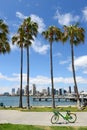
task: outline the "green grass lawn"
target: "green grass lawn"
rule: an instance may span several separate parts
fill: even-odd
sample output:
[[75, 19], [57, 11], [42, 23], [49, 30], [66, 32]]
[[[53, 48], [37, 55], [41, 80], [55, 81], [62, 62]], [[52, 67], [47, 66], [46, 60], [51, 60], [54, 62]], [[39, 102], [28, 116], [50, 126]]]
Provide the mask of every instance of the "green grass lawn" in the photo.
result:
[[46, 126], [42, 127], [44, 126], [40, 126], [26, 125], [21, 125], [7, 124], [0, 124], [0, 130], [87, 130], [87, 127], [75, 127], [65, 126], [67, 127], [63, 126]]
[[[32, 107], [28, 110], [25, 108], [11, 107], [0, 107], [0, 110], [18, 110], [28, 112], [26, 111], [33, 112], [51, 112], [54, 110], [50, 107]], [[54, 108], [62, 112], [68, 110], [72, 111], [73, 112], [87, 112], [87, 106], [84, 110], [80, 110], [76, 107], [69, 106], [67, 107], [58, 107]]]

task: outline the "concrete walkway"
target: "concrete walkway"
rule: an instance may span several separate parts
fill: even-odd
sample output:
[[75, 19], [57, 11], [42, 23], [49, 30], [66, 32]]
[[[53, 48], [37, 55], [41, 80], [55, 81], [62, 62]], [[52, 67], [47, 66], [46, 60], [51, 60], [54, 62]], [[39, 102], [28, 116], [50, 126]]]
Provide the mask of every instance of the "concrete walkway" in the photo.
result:
[[5, 123], [20, 124], [36, 125], [51, 126], [55, 125], [60, 126], [87, 126], [87, 112], [79, 112], [75, 113], [77, 114], [77, 121], [74, 123], [66, 123], [66, 121], [65, 121], [61, 118], [60, 118], [58, 123], [56, 124], [51, 124], [50, 120], [53, 114], [52, 112], [24, 112], [13, 110], [0, 110], [0, 124]]

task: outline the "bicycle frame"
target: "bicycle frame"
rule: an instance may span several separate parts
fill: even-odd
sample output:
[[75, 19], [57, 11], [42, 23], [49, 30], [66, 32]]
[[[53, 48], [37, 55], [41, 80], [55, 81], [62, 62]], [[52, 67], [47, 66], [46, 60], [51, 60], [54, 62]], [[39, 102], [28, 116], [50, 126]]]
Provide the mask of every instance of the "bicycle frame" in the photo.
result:
[[69, 118], [69, 113], [67, 112], [65, 116], [58, 111], [54, 112], [55, 115], [60, 115], [64, 120], [68, 120], [70, 117]]

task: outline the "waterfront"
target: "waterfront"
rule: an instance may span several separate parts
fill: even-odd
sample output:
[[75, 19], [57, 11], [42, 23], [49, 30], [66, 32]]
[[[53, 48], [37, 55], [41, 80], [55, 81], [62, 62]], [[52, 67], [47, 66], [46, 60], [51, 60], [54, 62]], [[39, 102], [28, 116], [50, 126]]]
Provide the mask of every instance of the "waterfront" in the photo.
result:
[[[0, 104], [1, 102], [6, 106], [17, 106], [18, 108], [19, 104], [19, 96], [0, 96]], [[52, 101], [51, 100], [47, 101], [41, 100], [43, 101], [33, 101], [33, 99], [31, 95], [30, 98], [30, 106], [52, 106]], [[67, 106], [76, 105], [76, 102], [70, 101], [66, 101], [62, 99], [61, 101], [55, 100], [55, 101], [56, 106], [66, 106], [69, 105]], [[26, 106], [26, 96], [23, 96], [23, 106]]]

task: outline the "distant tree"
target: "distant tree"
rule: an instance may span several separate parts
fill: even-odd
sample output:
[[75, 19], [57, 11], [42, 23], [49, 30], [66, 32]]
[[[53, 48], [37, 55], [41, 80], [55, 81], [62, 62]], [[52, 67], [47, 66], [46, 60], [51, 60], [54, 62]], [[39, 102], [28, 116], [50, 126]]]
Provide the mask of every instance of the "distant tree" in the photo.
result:
[[22, 26], [23, 26], [25, 35], [24, 36], [24, 47], [26, 48], [27, 52], [27, 108], [29, 109], [30, 108], [30, 104], [29, 93], [29, 45], [30, 47], [32, 43], [32, 39], [33, 41], [35, 36], [36, 38], [38, 31], [38, 24], [37, 23], [32, 21], [30, 16], [29, 18], [28, 16], [28, 18], [24, 20]]
[[78, 28], [78, 24], [74, 24], [76, 25], [64, 26], [64, 31], [65, 29], [64, 33], [66, 38], [65, 37], [65, 41], [66, 39], [70, 41], [71, 51], [72, 66], [73, 76], [75, 88], [77, 96], [77, 106], [80, 107], [79, 95], [78, 88], [77, 84], [75, 71], [74, 62], [74, 44], [76, 46], [80, 44], [82, 42], [84, 42], [84, 32], [85, 32], [83, 28], [79, 27]]
[[23, 71], [23, 50], [24, 36], [24, 31], [21, 25], [18, 30], [17, 34], [12, 37], [12, 42], [13, 46], [15, 43], [21, 50], [21, 58], [20, 71], [20, 94], [19, 103], [19, 107], [22, 108], [23, 107], [22, 102], [22, 87], [23, 77], [23, 73], [22, 75]]
[[8, 27], [1, 18], [0, 20], [0, 53], [4, 54], [8, 52], [10, 52], [10, 45], [8, 41], [9, 41], [8, 38], [8, 36], [9, 32]]
[[50, 26], [46, 31], [42, 32], [42, 34], [44, 37], [44, 38], [48, 40], [50, 44], [50, 66], [51, 80], [52, 94], [52, 107], [55, 108], [55, 104], [54, 93], [54, 87], [53, 74], [53, 63], [52, 50], [52, 44], [53, 42], [61, 40], [61, 33], [60, 29], [54, 26]]

